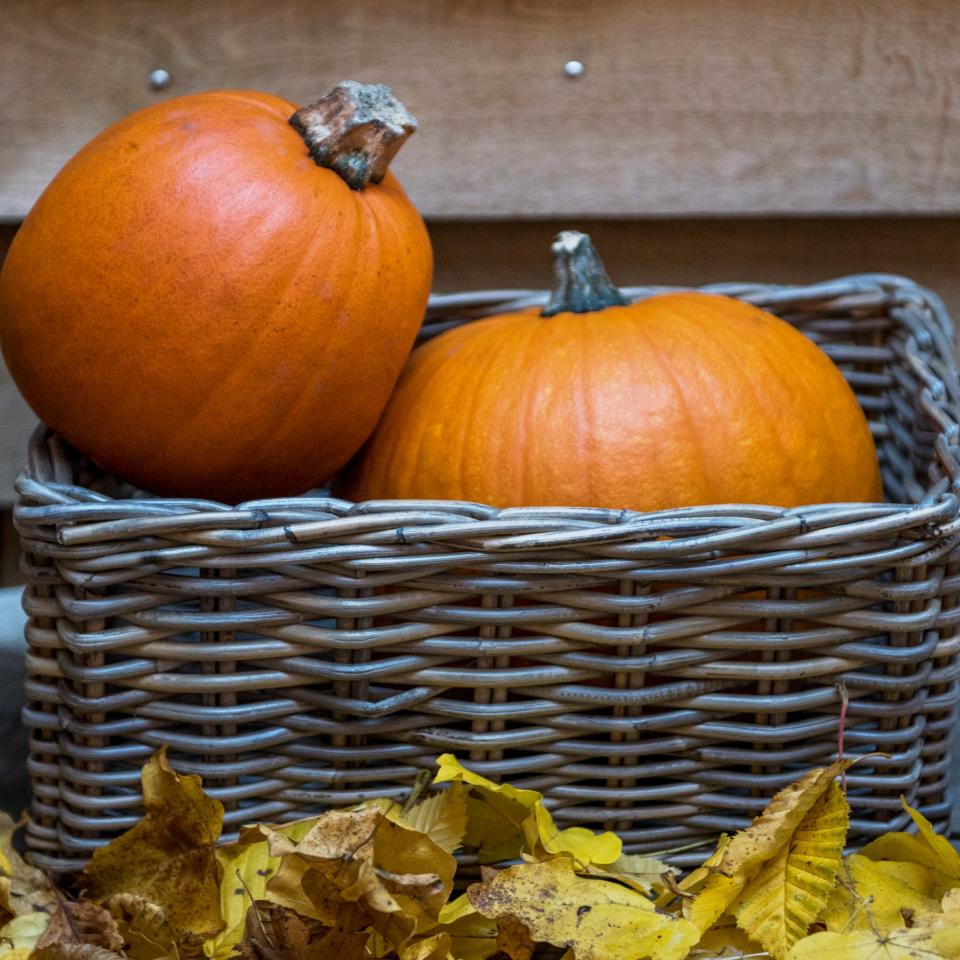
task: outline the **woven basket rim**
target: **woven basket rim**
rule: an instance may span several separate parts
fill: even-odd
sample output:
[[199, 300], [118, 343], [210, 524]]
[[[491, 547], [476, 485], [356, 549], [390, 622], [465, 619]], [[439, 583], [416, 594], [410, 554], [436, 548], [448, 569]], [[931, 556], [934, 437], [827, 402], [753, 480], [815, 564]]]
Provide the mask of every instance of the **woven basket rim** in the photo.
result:
[[[370, 515], [396, 514], [400, 535], [415, 522], [418, 528], [476, 527], [478, 533], [497, 523], [497, 549], [525, 549], [646, 538], [670, 522], [696, 524], [716, 525], [749, 526], [755, 531], [774, 525], [794, 524], [802, 534], [818, 526], [882, 521], [886, 525], [936, 528], [940, 534], [960, 516], [959, 479], [915, 502], [809, 504], [790, 508], [759, 504], [713, 504], [646, 512], [589, 506], [573, 507], [539, 506], [499, 508], [479, 502], [434, 500], [372, 500], [356, 502], [330, 496], [324, 490], [311, 490], [297, 496], [246, 501], [235, 505], [211, 500], [165, 497], [128, 487], [124, 496], [99, 493], [61, 478], [73, 473], [73, 465], [91, 462], [41, 423], [30, 438], [31, 458], [15, 480], [19, 511], [48, 510], [65, 543], [77, 544], [104, 533], [103, 524], [111, 520], [130, 525], [131, 537], [139, 523], [155, 523], [164, 517], [210, 521], [194, 529], [247, 528], [275, 524], [289, 511], [311, 510], [330, 515], [329, 523], [339, 526]], [[884, 305], [892, 310], [909, 304], [927, 310], [933, 324], [919, 332], [926, 337], [922, 347], [934, 349], [950, 365], [951, 383], [927, 368], [925, 380], [934, 384], [942, 429], [938, 438], [952, 450], [960, 451], [960, 389], [953, 352], [955, 335], [952, 320], [939, 295], [906, 276], [882, 273], [859, 273], [807, 284], [727, 282], [696, 286], [636, 286], [620, 288], [632, 301], [669, 291], [694, 290], [731, 296], [771, 309], [783, 304], [800, 304], [811, 308], [832, 300], [835, 309]], [[422, 338], [454, 325], [443, 321], [444, 312], [472, 306], [471, 316], [458, 318], [457, 323], [545, 303], [547, 290], [495, 289], [430, 295]], [[508, 542], [511, 524], [525, 532]], [[291, 542], [297, 542], [297, 522], [289, 523]], [[544, 528], [531, 539], [530, 524]], [[47, 450], [60, 464], [51, 468]], [[83, 526], [64, 531], [65, 523]], [[346, 531], [331, 529], [331, 534], [343, 535]], [[44, 506], [24, 506], [24, 501]]]

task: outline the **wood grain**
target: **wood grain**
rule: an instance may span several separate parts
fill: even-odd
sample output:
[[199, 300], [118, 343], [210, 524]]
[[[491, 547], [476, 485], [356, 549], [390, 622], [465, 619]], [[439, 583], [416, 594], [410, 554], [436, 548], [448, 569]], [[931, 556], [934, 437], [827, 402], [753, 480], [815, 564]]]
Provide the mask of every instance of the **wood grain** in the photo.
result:
[[[65, 159], [98, 130], [123, 115], [163, 97], [216, 87], [260, 87], [305, 103], [345, 77], [389, 82], [420, 120], [422, 129], [397, 160], [397, 171], [427, 216], [452, 218], [898, 212], [960, 212], [960, 9], [954, 0], [651, 0], [430, 0], [276, 0], [268, 5], [250, 0], [124, 0], [5, 0], [0, 35], [0, 218], [19, 219]], [[146, 78], [156, 66], [169, 70], [174, 83], [163, 93], [151, 92]], [[574, 57], [586, 65], [580, 79], [565, 78], [562, 65]]]

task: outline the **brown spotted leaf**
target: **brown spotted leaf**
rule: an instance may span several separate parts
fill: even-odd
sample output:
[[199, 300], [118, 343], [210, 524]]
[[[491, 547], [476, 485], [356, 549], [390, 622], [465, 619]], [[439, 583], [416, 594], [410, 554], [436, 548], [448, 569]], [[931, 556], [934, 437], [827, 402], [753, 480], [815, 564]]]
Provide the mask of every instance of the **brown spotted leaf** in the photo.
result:
[[285, 907], [262, 900], [257, 902], [247, 911], [245, 935], [238, 949], [239, 956], [245, 960], [363, 960], [368, 937], [366, 918], [353, 904], [342, 910], [336, 926], [330, 927], [312, 918], [304, 917]]
[[160, 907], [177, 936], [185, 939], [208, 938], [224, 927], [220, 909], [220, 867], [214, 849], [222, 827], [223, 808], [220, 802], [204, 794], [199, 776], [179, 776], [172, 770], [166, 758], [165, 750], [161, 750], [144, 767], [141, 774], [145, 815], [139, 823], [105, 847], [96, 850], [83, 875], [83, 885], [89, 898], [102, 902], [118, 894], [133, 894]]
[[604, 879], [578, 877], [569, 858], [559, 858], [539, 863], [527, 863], [505, 869], [468, 888], [469, 901], [478, 912], [489, 918], [511, 917], [525, 926], [532, 941], [572, 948], [577, 960], [637, 960], [651, 956], [661, 960], [682, 960], [697, 941], [700, 933], [692, 923], [659, 912], [649, 900], [636, 890]]
[[96, 904], [87, 901], [71, 902], [61, 897], [57, 909], [43, 933], [38, 939], [32, 956], [33, 960], [113, 960], [123, 956], [124, 941], [114, 919], [108, 911]]

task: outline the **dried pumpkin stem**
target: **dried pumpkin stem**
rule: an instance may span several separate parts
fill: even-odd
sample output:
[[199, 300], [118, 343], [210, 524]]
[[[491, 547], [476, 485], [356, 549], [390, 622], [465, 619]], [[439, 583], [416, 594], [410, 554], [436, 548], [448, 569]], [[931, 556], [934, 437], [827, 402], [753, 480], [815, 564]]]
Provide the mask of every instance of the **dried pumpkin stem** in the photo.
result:
[[386, 85], [343, 81], [324, 97], [299, 110], [290, 117], [289, 122], [303, 137], [310, 156], [318, 165], [335, 171], [353, 190], [363, 190], [369, 182], [378, 183], [382, 180], [390, 163], [402, 145], [417, 128], [417, 122]]
[[540, 314], [544, 317], [550, 317], [562, 312], [585, 313], [598, 311], [611, 306], [628, 305], [628, 301], [610, 279], [588, 235], [577, 231], [562, 231], [556, 238], [552, 246], [556, 284], [549, 302]]

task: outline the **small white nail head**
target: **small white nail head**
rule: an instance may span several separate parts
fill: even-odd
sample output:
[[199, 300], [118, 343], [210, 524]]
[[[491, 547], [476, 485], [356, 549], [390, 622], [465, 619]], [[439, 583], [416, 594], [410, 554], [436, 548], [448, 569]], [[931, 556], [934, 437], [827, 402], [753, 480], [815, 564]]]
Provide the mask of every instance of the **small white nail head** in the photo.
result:
[[164, 90], [169, 87], [172, 79], [170, 74], [166, 69], [160, 68], [152, 70], [149, 76], [149, 84], [151, 88], [156, 91]]
[[585, 71], [585, 66], [580, 60], [570, 60], [565, 63], [563, 70], [565, 75], [569, 78], [575, 79], [581, 77]]

